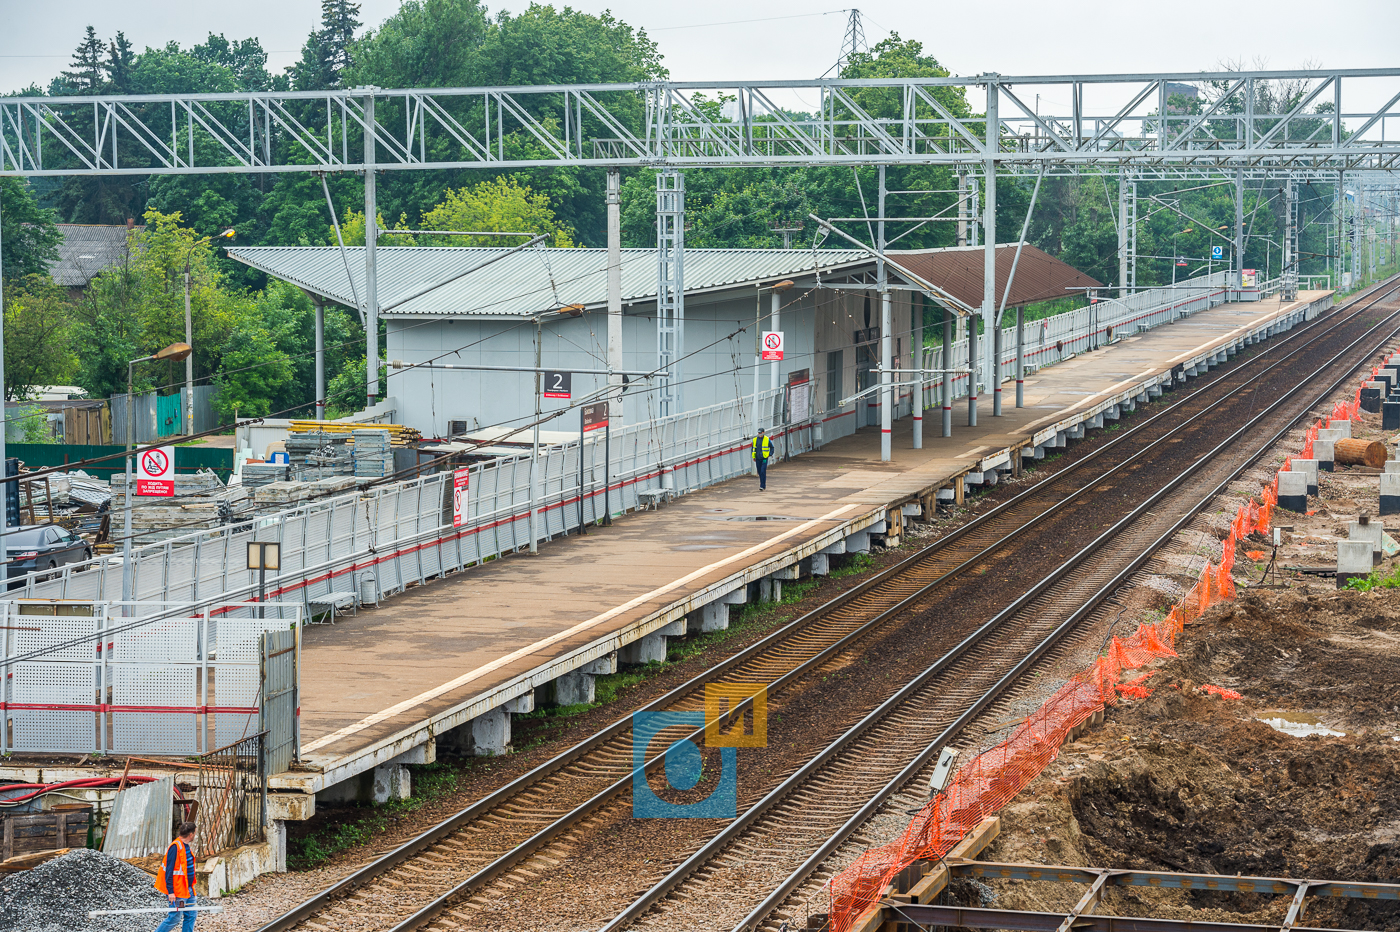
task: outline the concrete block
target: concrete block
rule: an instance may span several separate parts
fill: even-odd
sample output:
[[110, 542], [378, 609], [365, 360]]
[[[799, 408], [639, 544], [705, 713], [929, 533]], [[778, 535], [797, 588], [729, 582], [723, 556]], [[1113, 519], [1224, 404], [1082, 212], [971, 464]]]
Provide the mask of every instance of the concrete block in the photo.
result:
[[[725, 594], [720, 600], [727, 605], [740, 605], [747, 604], [749, 594], [747, 585], [743, 585]], [[840, 546], [844, 547], [844, 543]], [[837, 552], [844, 552], [843, 550]]]
[[1119, 406], [1120, 411], [1125, 412], [1131, 412], [1136, 409], [1137, 401], [1134, 399], [1130, 399], [1121, 403]]
[[579, 670], [584, 673], [592, 675], [609, 675], [617, 672], [618, 658], [617, 652], [613, 651], [606, 655], [581, 666]]
[[1363, 383], [1360, 394], [1360, 406], [1362, 410], [1374, 413], [1380, 413], [1383, 396], [1381, 384], [1372, 380]]
[[1106, 421], [1118, 420], [1120, 416], [1120, 405], [1115, 405], [1110, 407], [1103, 412], [1103, 416]]
[[1349, 420], [1334, 420], [1329, 423], [1327, 430], [1341, 431], [1340, 439], [1348, 439], [1352, 437], [1352, 422]]
[[1382, 417], [1383, 421], [1382, 426], [1383, 430], [1400, 430], [1400, 399], [1395, 400], [1387, 400], [1382, 403]]
[[1338, 559], [1336, 579], [1337, 589], [1345, 588], [1348, 581], [1354, 578], [1365, 578], [1370, 574], [1374, 566], [1370, 541], [1340, 541], [1338, 545]]
[[937, 501], [950, 503], [954, 501], [955, 493], [954, 489], [950, 488], [940, 488], [935, 493]]
[[[781, 583], [774, 580], [769, 576], [760, 580], [758, 584], [759, 592], [758, 601], [763, 602], [772, 602], [780, 598], [781, 587]], [[779, 595], [775, 598], [774, 591], [776, 587]]]
[[267, 796], [267, 819], [279, 821], [306, 821], [315, 815], [316, 795], [306, 793], [282, 793], [270, 792]]
[[1315, 439], [1334, 442], [1341, 439], [1346, 439], [1347, 435], [1342, 429], [1334, 428], [1323, 428], [1319, 430]]
[[985, 475], [981, 472], [968, 472], [964, 477], [965, 484], [969, 489], [973, 486], [982, 484]]
[[497, 707], [470, 721], [449, 730], [438, 736], [438, 749], [460, 756], [493, 756], [505, 754], [509, 749], [511, 738], [511, 717], [504, 707]]
[[1080, 439], [1084, 437], [1085, 429], [1084, 422], [1080, 422], [1072, 427], [1066, 432], [1069, 439]]
[[1305, 513], [1307, 509], [1307, 475], [1300, 472], [1278, 472], [1278, 503], [1280, 507], [1297, 513]]
[[1379, 514], [1384, 515], [1400, 514], [1400, 472], [1386, 472], [1379, 477]]
[[775, 579], [787, 581], [794, 581], [800, 579], [800, 565], [796, 563], [791, 565], [777, 570], [772, 574]]
[[905, 503], [900, 506], [902, 515], [906, 517], [922, 517], [923, 511], [922, 504], [916, 502], [912, 503]]
[[654, 631], [653, 634], [657, 634], [670, 637], [677, 637], [685, 635], [687, 631], [687, 626], [684, 618], [680, 618]]
[[[994, 469], [982, 472], [982, 479], [983, 485], [990, 486], [995, 486], [998, 482], [1000, 478], [1000, 471]], [[1080, 432], [1082, 436], [1083, 430], [1081, 425]]]
[[1091, 429], [1103, 428], [1103, 417], [1101, 413], [1094, 415], [1089, 421], [1087, 426]]
[[555, 693], [555, 701], [558, 705], [565, 706], [594, 702], [595, 696], [595, 685], [593, 676], [575, 670], [556, 678], [553, 682]]
[[1315, 440], [1313, 444], [1313, 459], [1317, 462], [1319, 470], [1330, 472], [1334, 471], [1335, 446], [1333, 441], [1321, 440]]
[[1160, 397], [1163, 390], [1160, 384], [1148, 387], [1147, 394], [1149, 399], [1154, 400]]
[[1384, 469], [1384, 473], [1400, 473], [1400, 459], [1392, 458], [1386, 462]]
[[687, 629], [689, 633], [705, 633], [727, 629], [729, 620], [729, 605], [721, 601], [711, 603], [687, 614]]
[[656, 661], [664, 661], [666, 654], [666, 639], [664, 635], [656, 634], [648, 634], [622, 647], [619, 653], [619, 659], [621, 663], [630, 664], [644, 664]]
[[1290, 464], [1290, 471], [1306, 474], [1308, 484], [1307, 495], [1317, 496], [1318, 492], [1318, 465], [1315, 459], [1306, 460], [1302, 459], [1293, 459]]
[[373, 768], [373, 787], [372, 802], [377, 803], [385, 803], [392, 799], [407, 799], [411, 794], [411, 779], [407, 765], [401, 764], [385, 764]]
[[287, 829], [285, 820], [268, 820], [266, 828], [266, 843], [271, 851], [271, 872], [283, 873], [287, 871], [286, 855]]
[[1349, 523], [1349, 540], [1353, 542], [1364, 542], [1369, 544], [1373, 551], [1373, 565], [1379, 563], [1383, 555], [1382, 544], [1382, 536], [1384, 532], [1384, 528], [1381, 522], [1365, 519], [1360, 519]]
[[385, 763], [388, 764], [401, 764], [424, 765], [434, 763], [437, 759], [435, 741], [428, 741], [407, 750]]
[[[503, 707], [507, 712], [515, 714], [523, 714], [533, 712], [535, 708], [535, 697], [533, 689], [528, 692], [506, 702]], [[407, 763], [410, 761], [403, 761]]]
[[889, 532], [889, 526], [887, 520], [879, 520], [865, 528], [866, 532], [873, 534], [884, 534]]
[[846, 537], [845, 542], [846, 552], [851, 553], [865, 553], [869, 551], [869, 533], [865, 531], [859, 531]]
[[829, 575], [830, 569], [830, 559], [828, 555], [823, 553], [813, 555], [810, 559], [810, 571], [813, 576], [824, 576]]

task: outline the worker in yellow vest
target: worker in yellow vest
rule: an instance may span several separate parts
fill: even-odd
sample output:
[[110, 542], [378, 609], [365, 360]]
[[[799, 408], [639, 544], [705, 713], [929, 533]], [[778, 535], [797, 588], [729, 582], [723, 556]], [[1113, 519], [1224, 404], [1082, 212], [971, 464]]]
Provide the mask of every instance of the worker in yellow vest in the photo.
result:
[[183, 922], [182, 932], [193, 932], [197, 914], [194, 910], [186, 908], [195, 906], [195, 859], [192, 846], [197, 826], [192, 822], [184, 822], [177, 828], [177, 838], [170, 843], [155, 881], [156, 888], [168, 898], [171, 908], [157, 928], [155, 932], [172, 932]]
[[772, 454], [771, 443], [763, 428], [759, 428], [752, 445], [752, 454], [760, 484], [760, 490], [766, 490], [766, 470], [768, 461]]

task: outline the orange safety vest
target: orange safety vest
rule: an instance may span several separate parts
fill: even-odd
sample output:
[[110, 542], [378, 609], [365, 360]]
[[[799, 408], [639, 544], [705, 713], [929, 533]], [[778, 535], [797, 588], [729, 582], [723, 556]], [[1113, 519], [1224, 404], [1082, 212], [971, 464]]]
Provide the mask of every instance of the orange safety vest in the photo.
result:
[[[195, 859], [191, 847], [177, 838], [169, 844], [155, 881], [155, 887], [163, 894], [172, 894], [179, 899], [189, 899], [194, 896], [195, 880]], [[171, 876], [167, 883], [167, 874]]]

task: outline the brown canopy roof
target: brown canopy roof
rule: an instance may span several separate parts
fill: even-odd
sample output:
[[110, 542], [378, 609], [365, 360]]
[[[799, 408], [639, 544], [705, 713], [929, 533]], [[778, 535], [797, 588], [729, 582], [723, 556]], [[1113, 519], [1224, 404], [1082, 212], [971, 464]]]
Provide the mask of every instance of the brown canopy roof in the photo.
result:
[[[977, 246], [912, 251], [891, 250], [887, 253], [893, 261], [973, 307], [979, 307], [983, 299], [984, 248]], [[1026, 244], [1022, 250], [1011, 292], [1005, 304], [1010, 307], [1068, 296], [1076, 289], [1105, 287], [1100, 283], [1034, 246]], [[999, 307], [1016, 252], [1016, 244], [998, 244], [996, 251], [996, 292]]]

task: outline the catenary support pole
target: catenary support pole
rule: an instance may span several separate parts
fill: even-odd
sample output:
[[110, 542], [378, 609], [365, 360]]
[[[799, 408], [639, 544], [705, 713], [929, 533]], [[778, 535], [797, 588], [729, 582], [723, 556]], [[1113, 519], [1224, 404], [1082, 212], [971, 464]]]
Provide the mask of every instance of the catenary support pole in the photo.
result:
[[969, 315], [967, 331], [967, 364], [969, 376], [968, 415], [968, 426], [977, 427], [977, 396], [978, 328], [980, 317]]
[[879, 191], [878, 198], [877, 251], [882, 258], [877, 259], [877, 286], [879, 290], [881, 303], [881, 318], [880, 353], [881, 367], [880, 384], [881, 434], [881, 460], [887, 462], [892, 458], [891, 436], [893, 408], [893, 344], [891, 294], [888, 288], [888, 271], [883, 256], [885, 250], [886, 180], [885, 165], [878, 168]]
[[923, 449], [923, 414], [926, 407], [925, 392], [926, 375], [923, 370], [928, 368], [925, 358], [924, 337], [924, 318], [925, 302], [921, 294], [917, 299], [911, 294], [909, 303], [911, 316], [917, 317], [913, 328], [913, 350], [911, 354], [912, 368], [916, 369], [912, 411], [913, 449]]
[[614, 168], [607, 173], [607, 366], [615, 371], [607, 380], [613, 389], [607, 396], [609, 419], [621, 424], [623, 416], [622, 387], [623, 377], [619, 372], [623, 368], [622, 331], [620, 216], [620, 172]]
[[952, 340], [953, 318], [952, 312], [945, 306], [943, 313], [941, 368], [941, 437], [952, 437]]
[[992, 339], [993, 377], [994, 386], [993, 391], [993, 417], [1002, 417], [1002, 368], [1003, 346], [1003, 333], [999, 317], [992, 324]]
[[1244, 172], [1241, 168], [1236, 170], [1235, 199], [1234, 238], [1234, 256], [1235, 284], [1236, 289], [1243, 289], [1244, 235]]
[[315, 309], [315, 377], [316, 407], [316, 421], [325, 421], [325, 395], [324, 334], [324, 307], [319, 297], [312, 297]]
[[[983, 300], [981, 313], [985, 330], [994, 331], [996, 303], [996, 233], [997, 160], [1000, 138], [999, 101], [999, 86], [994, 79], [987, 84], [985, 160], [984, 216], [983, 225], [984, 267]], [[987, 339], [982, 371], [986, 378], [999, 378], [999, 367], [992, 364], [996, 339]], [[994, 387], [1000, 391], [999, 383]]]
[[365, 205], [366, 357], [366, 408], [372, 407], [376, 402], [379, 392], [379, 352], [377, 274], [376, 258], [378, 233], [377, 226], [377, 199], [375, 169], [376, 159], [375, 133], [375, 106], [374, 89], [370, 88], [365, 98], [364, 109], [365, 132], [364, 139], [365, 186], [364, 191]]
[[1121, 168], [1118, 175], [1118, 242], [1119, 274], [1118, 279], [1120, 299], [1126, 299], [1129, 293], [1128, 288], [1129, 251], [1130, 247], [1129, 234], [1128, 189], [1129, 184], [1127, 172]]
[[[195, 434], [194, 419], [194, 401], [193, 352], [185, 360], [185, 382], [184, 415], [185, 421], [183, 434], [188, 435]], [[190, 262], [193, 255], [187, 255], [184, 279], [184, 310], [185, 344], [193, 346], [191, 304], [191, 277]]]

